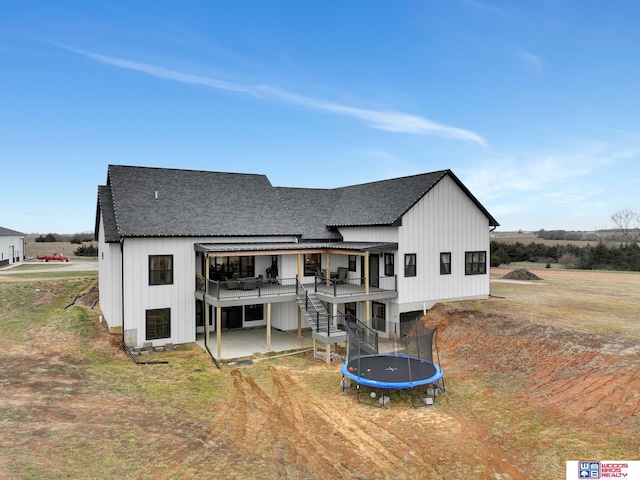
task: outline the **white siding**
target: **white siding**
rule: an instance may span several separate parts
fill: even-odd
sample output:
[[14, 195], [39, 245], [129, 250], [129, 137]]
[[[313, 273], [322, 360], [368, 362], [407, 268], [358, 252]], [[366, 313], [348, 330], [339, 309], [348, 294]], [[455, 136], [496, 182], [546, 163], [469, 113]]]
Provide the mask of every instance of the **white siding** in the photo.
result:
[[105, 320], [111, 329], [122, 327], [121, 257], [120, 248], [120, 243], [105, 243], [105, 239], [103, 222], [101, 216], [100, 220], [98, 236], [98, 258], [99, 280], [99, 305]]
[[[285, 303], [275, 303], [271, 304], [271, 326], [280, 330], [287, 331], [296, 330], [298, 326], [298, 306], [296, 302], [289, 302]], [[307, 328], [308, 325], [303, 316], [302, 328]], [[266, 305], [265, 307], [265, 313], [266, 311]]]
[[[154, 340], [154, 346], [169, 342], [177, 344], [195, 341], [195, 301], [194, 294], [196, 263], [196, 254], [193, 246], [198, 243], [245, 243], [248, 239], [240, 237], [219, 239], [205, 238], [125, 238], [124, 243], [124, 297], [125, 301], [124, 316], [124, 330], [137, 330], [137, 345], [140, 346], [146, 339], [146, 311], [150, 309], [171, 308], [171, 338]], [[102, 249], [100, 253], [101, 307], [110, 327], [122, 325], [120, 283], [120, 244], [104, 244], [103, 239], [99, 244]], [[149, 285], [149, 255], [173, 255], [173, 285]], [[291, 329], [292, 313], [283, 307], [272, 308], [272, 319], [275, 327], [282, 329]], [[295, 278], [297, 271], [297, 256], [291, 255], [281, 260], [281, 276], [291, 277]], [[256, 256], [256, 272], [264, 270], [270, 265], [271, 256]], [[289, 237], [275, 238], [266, 237], [262, 238], [251, 238], [252, 242], [294, 241]], [[295, 316], [295, 328], [297, 328], [297, 312]], [[102, 261], [102, 251], [105, 255]]]
[[[489, 221], [483, 213], [449, 176], [445, 177], [403, 217], [402, 225], [399, 229], [398, 275], [400, 312], [422, 309], [424, 301], [429, 308], [434, 302], [444, 300], [456, 300], [487, 297], [490, 290], [489, 264], [485, 275], [465, 275], [465, 251], [486, 251], [487, 263], [489, 259]], [[404, 278], [404, 253], [415, 253], [417, 257], [417, 277]], [[440, 252], [451, 252], [451, 275], [440, 275]]]
[[[124, 330], [137, 330], [137, 344], [141, 345], [146, 339], [146, 311], [150, 309], [171, 308], [171, 338], [154, 340], [154, 345], [166, 342], [179, 343], [195, 342], [195, 301], [194, 297], [195, 265], [194, 238], [127, 238], [124, 242], [124, 289], [125, 309]], [[173, 285], [149, 285], [149, 255], [173, 255]]]
[[16, 235], [14, 236], [8, 235], [6, 236], [0, 236], [0, 261], [8, 261], [8, 264], [13, 264], [14, 260], [21, 261], [23, 260], [25, 252], [24, 253], [25, 244], [24, 237]]

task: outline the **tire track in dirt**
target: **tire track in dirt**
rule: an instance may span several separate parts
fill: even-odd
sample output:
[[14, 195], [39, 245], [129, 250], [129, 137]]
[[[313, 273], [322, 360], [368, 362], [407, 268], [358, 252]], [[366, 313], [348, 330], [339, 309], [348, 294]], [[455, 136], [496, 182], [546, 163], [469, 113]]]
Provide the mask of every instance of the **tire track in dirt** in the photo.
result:
[[290, 418], [289, 411], [286, 411], [278, 401], [273, 399], [250, 377], [246, 376], [243, 380], [250, 386], [252, 397], [259, 409], [269, 422], [287, 442], [287, 447], [293, 448], [298, 456], [311, 466], [313, 471], [321, 478], [330, 478], [335, 476], [342, 477], [349, 474], [342, 464], [336, 463], [335, 453], [328, 449], [314, 438], [310, 438], [307, 431], [299, 429], [295, 422]]
[[[286, 371], [278, 369], [277, 374], [287, 386], [285, 391], [293, 392], [297, 402], [312, 405], [311, 411], [320, 410], [322, 418], [332, 422], [331, 428], [338, 430], [344, 429], [348, 446], [364, 445], [364, 449], [359, 449], [358, 463], [367, 462], [370, 473], [366, 478], [379, 478], [382, 471], [384, 478], [430, 478], [461, 478], [461, 473], [451, 473], [450, 468], [452, 463], [468, 465], [460, 470], [471, 468], [482, 478], [525, 478], [516, 466], [518, 462], [509, 454], [486, 442], [488, 434], [473, 416], [463, 419], [452, 417], [445, 412], [429, 409], [400, 409], [393, 411], [360, 405], [356, 406], [373, 414], [360, 416], [346, 415], [317, 399], [315, 395], [300, 384]], [[406, 439], [394, 433], [399, 423], [416, 425], [416, 432]], [[386, 453], [386, 461], [378, 456], [381, 452]], [[460, 435], [464, 435], [464, 441], [460, 441]]]
[[[335, 462], [335, 454], [324, 446], [315, 442], [297, 427], [297, 421], [292, 416], [290, 411], [286, 410], [280, 402], [274, 399], [249, 376], [235, 369], [232, 373], [234, 377], [234, 387], [245, 400], [247, 406], [252, 404], [254, 416], [248, 411], [245, 421], [250, 422], [255, 417], [256, 424], [261, 426], [253, 431], [251, 437], [245, 436], [244, 442], [247, 451], [252, 451], [254, 455], [275, 456], [282, 465], [282, 469], [286, 469], [287, 463], [283, 461], [283, 455], [293, 456], [297, 464], [297, 468], [308, 469], [320, 478], [344, 478], [349, 476], [350, 472], [340, 464]], [[283, 478], [287, 478], [285, 472], [278, 472]], [[227, 472], [233, 467], [229, 464]], [[237, 439], [232, 439], [235, 445]]]
[[[416, 451], [413, 447], [387, 429], [378, 426], [370, 422], [355, 422], [343, 415], [336, 409], [332, 409], [318, 401], [312, 394], [297, 382], [288, 374], [273, 367], [269, 367], [271, 372], [282, 402], [289, 408], [295, 404], [313, 407], [303, 411], [304, 422], [311, 421], [316, 423], [323, 436], [330, 438], [335, 442], [335, 437], [340, 437], [342, 442], [350, 447], [350, 457], [360, 467], [365, 466], [373, 472], [392, 472], [402, 468], [409, 458], [413, 468], [419, 468], [425, 473], [436, 474], [431, 464], [424, 461], [420, 453]], [[403, 452], [402, 456], [394, 452]], [[315, 440], [322, 441], [322, 437]]]
[[[302, 410], [295, 407], [304, 404], [307, 408], [302, 413], [302, 417], [297, 423], [299, 434], [304, 435], [315, 444], [328, 444], [325, 448], [331, 449], [336, 443], [349, 446], [349, 455], [342, 458], [341, 461], [352, 466], [350, 468], [359, 469], [366, 465], [369, 470], [373, 466], [376, 470], [389, 471], [397, 467], [401, 460], [390, 452], [378, 441], [360, 432], [358, 428], [341, 421], [337, 411], [320, 408], [318, 404], [308, 398], [300, 399], [298, 394], [300, 386], [289, 378], [291, 388], [287, 390], [281, 379], [286, 378], [275, 370], [271, 369], [274, 384], [278, 395], [277, 399], [282, 405], [284, 410]], [[294, 392], [293, 399], [289, 392]]]

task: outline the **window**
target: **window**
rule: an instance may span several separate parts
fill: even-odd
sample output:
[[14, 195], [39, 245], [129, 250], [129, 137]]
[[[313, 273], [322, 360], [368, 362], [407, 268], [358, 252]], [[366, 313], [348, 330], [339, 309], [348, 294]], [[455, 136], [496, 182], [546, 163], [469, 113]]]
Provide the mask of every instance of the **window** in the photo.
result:
[[356, 255], [349, 255], [348, 258], [348, 271], [355, 272], [356, 272]]
[[173, 255], [149, 255], [149, 285], [164, 285], [173, 284]]
[[306, 253], [305, 255], [304, 276], [312, 276], [316, 275], [316, 273], [320, 268], [320, 253]]
[[168, 338], [171, 336], [171, 312], [170, 308], [165, 308], [161, 309], [146, 310], [146, 341], [157, 339]]
[[372, 309], [373, 313], [372, 322], [372, 328], [378, 331], [386, 332], [386, 311], [385, 304], [376, 302], [372, 302]]
[[264, 319], [264, 309], [262, 304], [257, 304], [255, 305], [247, 305], [243, 308], [245, 308], [245, 321], [259, 321]]
[[385, 253], [384, 256], [385, 266], [384, 268], [385, 276], [393, 276], [395, 272], [394, 269], [394, 254], [390, 253]]
[[228, 256], [224, 257], [213, 257], [210, 267], [210, 278], [218, 280], [223, 280], [227, 278], [254, 277], [255, 275], [255, 256]]
[[474, 252], [465, 252], [465, 274], [467, 275], [486, 274], [486, 251], [478, 251]]
[[416, 254], [415, 253], [411, 254], [405, 254], [405, 260], [404, 277], [412, 277], [416, 276]]
[[451, 274], [451, 253], [449, 252], [441, 252], [440, 255], [440, 274], [443, 275], [447, 274]]

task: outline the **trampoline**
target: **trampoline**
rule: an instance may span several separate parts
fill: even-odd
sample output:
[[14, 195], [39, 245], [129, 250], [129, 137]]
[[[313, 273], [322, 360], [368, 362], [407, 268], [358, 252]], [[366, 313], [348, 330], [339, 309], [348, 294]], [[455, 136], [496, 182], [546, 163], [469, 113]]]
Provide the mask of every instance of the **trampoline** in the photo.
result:
[[[443, 373], [439, 365], [433, 361], [433, 345], [436, 341], [436, 329], [430, 329], [424, 326], [417, 320], [401, 324], [400, 336], [396, 335], [393, 352], [385, 353], [378, 353], [377, 339], [371, 342], [372, 331], [360, 322], [347, 324], [348, 342], [348, 351], [347, 358], [341, 368], [343, 379], [343, 392], [345, 388], [345, 377], [356, 383], [358, 402], [370, 404], [370, 401], [363, 402], [360, 398], [360, 387], [365, 386], [372, 390], [369, 398], [375, 399], [378, 395], [375, 390], [410, 390], [413, 407], [418, 408], [414, 398], [414, 389], [430, 386], [429, 390], [435, 398], [435, 387], [444, 392], [444, 386], [439, 384], [443, 379]], [[383, 392], [381, 406], [385, 404]]]

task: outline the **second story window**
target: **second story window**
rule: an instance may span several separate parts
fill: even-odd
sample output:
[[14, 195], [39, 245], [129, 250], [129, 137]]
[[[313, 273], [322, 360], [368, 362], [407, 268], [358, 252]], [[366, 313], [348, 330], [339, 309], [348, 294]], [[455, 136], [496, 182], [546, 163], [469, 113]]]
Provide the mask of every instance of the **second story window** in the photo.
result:
[[395, 274], [394, 267], [394, 254], [390, 253], [385, 253], [384, 255], [385, 267], [384, 266], [385, 270], [384, 269], [385, 276], [392, 276]]
[[173, 284], [173, 255], [149, 255], [149, 285], [164, 285]]
[[416, 253], [410, 254], [405, 254], [404, 270], [404, 277], [415, 277], [417, 273], [416, 270]]

